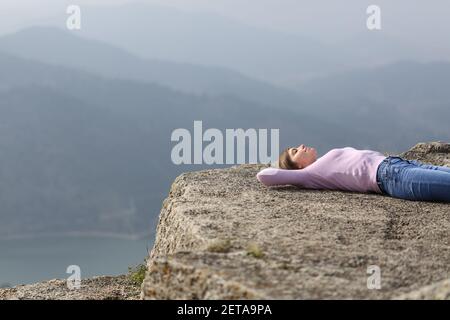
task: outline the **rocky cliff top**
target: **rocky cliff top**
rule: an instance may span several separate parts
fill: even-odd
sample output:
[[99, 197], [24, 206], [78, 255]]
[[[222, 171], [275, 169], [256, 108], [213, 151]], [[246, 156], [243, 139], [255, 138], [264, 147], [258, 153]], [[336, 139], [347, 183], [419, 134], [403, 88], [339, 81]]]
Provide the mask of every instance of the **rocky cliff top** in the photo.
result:
[[139, 286], [132, 282], [127, 275], [122, 275], [118, 276], [100, 276], [82, 280], [80, 288], [76, 289], [70, 289], [67, 285], [67, 280], [55, 279], [34, 284], [23, 285], [19, 285], [12, 288], [8, 288], [0, 289], [0, 300], [135, 300], [139, 299], [140, 291]]
[[[255, 175], [264, 165], [244, 165], [226, 169], [200, 171], [183, 174], [175, 180], [161, 210], [156, 239], [149, 261], [147, 274], [142, 286], [141, 299], [210, 299], [214, 298], [233, 299], [271, 299], [357, 298], [368, 299], [390, 298], [401, 299], [450, 299], [450, 204], [401, 200], [382, 195], [335, 191], [306, 190], [288, 186], [266, 188], [256, 180]], [[139, 297], [139, 289], [125, 276], [113, 277], [98, 277], [83, 281], [80, 290], [69, 290], [64, 280], [56, 280], [0, 290], [0, 299], [134, 299]], [[419, 144], [399, 155], [407, 159], [416, 159], [433, 164], [450, 166], [450, 144], [439, 142]], [[372, 265], [380, 266], [381, 289], [367, 289], [367, 268]]]
[[[226, 169], [191, 172], [179, 176], [172, 185], [169, 196], [163, 203], [154, 247], [149, 260], [147, 276], [142, 287], [142, 297], [148, 299], [242, 299], [272, 299], [357, 298], [365, 299], [394, 298], [449, 298], [450, 258], [450, 204], [401, 200], [383, 195], [336, 191], [305, 190], [289, 186], [266, 188], [256, 180], [255, 175], [264, 166], [256, 165], [243, 165]], [[450, 166], [450, 144], [440, 142], [420, 143], [399, 156], [435, 164]], [[372, 265], [379, 266], [381, 273], [381, 289], [367, 289], [367, 268]]]

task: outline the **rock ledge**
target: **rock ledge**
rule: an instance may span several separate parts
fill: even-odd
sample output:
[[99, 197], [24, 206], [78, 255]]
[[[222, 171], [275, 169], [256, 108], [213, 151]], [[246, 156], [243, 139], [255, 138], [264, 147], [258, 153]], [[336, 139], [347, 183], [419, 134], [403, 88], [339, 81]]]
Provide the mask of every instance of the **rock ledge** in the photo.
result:
[[[155, 244], [150, 256], [146, 278], [143, 284], [141, 297], [145, 299], [331, 299], [368, 299], [449, 298], [450, 290], [448, 285], [450, 253], [450, 204], [401, 200], [382, 195], [334, 191], [305, 190], [292, 187], [267, 188], [259, 184], [254, 175], [264, 166], [256, 165], [243, 165], [225, 169], [200, 171], [183, 174], [176, 179], [162, 207]], [[434, 164], [450, 166], [450, 143], [432, 142], [418, 144], [400, 156]], [[381, 271], [381, 289], [367, 289], [367, 268], [371, 265], [379, 266]]]

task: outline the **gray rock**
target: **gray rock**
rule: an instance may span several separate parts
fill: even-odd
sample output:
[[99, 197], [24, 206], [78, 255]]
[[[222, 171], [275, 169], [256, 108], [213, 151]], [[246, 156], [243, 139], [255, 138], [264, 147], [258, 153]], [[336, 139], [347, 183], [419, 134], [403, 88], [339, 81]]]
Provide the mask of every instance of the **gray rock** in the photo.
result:
[[[155, 244], [150, 256], [147, 273], [140, 296], [146, 299], [339, 299], [450, 299], [450, 204], [401, 200], [381, 195], [334, 191], [305, 190], [292, 187], [265, 188], [254, 178], [263, 165], [244, 165], [220, 170], [207, 170], [183, 174], [175, 180], [161, 211]], [[65, 280], [54, 280], [33, 284], [0, 289], [0, 299], [139, 299], [139, 288], [125, 275], [112, 277], [104, 276], [83, 280], [79, 290], [68, 290]], [[450, 144], [441, 142], [421, 143], [399, 156], [435, 164], [450, 166]], [[371, 265], [378, 265], [381, 271], [381, 289], [367, 289], [367, 267]]]
[[401, 295], [395, 299], [404, 300], [417, 300], [421, 299], [422, 300], [426, 299], [441, 300], [450, 300], [450, 278], [439, 282], [419, 289], [406, 294]]
[[125, 274], [120, 276], [101, 276], [88, 279], [82, 279], [80, 288], [76, 289], [68, 289], [67, 280], [55, 279], [34, 284], [22, 285], [16, 286], [12, 288], [0, 289], [0, 300], [134, 300], [139, 299], [140, 288], [130, 281]]
[[[450, 251], [450, 204], [446, 203], [410, 201], [392, 198], [385, 195], [335, 191], [306, 190], [288, 186], [267, 188], [256, 180], [255, 175], [264, 165], [242, 165], [225, 169], [200, 171], [183, 174], [175, 180], [161, 210], [155, 244], [150, 256], [146, 278], [142, 286], [141, 297], [145, 299], [285, 299], [366, 299], [427, 298], [448, 297], [448, 293], [436, 294], [437, 290], [448, 290]], [[421, 143], [399, 156], [450, 167], [450, 144], [441, 142]], [[371, 289], [367, 287], [369, 265], [379, 266], [381, 271], [381, 289]], [[430, 295], [421, 293], [432, 291]]]

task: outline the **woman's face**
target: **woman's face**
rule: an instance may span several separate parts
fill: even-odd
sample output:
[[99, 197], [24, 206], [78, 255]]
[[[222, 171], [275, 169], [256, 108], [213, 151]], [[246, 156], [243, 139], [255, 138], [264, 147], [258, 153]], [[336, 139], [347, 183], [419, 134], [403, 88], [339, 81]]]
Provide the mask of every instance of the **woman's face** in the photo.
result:
[[290, 158], [298, 167], [300, 169], [304, 168], [311, 164], [315, 162], [317, 158], [317, 154], [315, 149], [311, 147], [307, 147], [302, 144], [300, 146], [291, 148], [288, 149], [288, 153]]

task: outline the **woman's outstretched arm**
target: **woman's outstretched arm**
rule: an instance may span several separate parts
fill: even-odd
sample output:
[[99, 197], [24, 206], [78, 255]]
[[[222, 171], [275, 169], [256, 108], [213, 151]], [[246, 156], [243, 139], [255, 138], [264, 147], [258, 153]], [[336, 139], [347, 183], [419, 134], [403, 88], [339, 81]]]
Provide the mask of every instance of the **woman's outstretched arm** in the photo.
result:
[[267, 168], [260, 171], [257, 175], [257, 179], [262, 183], [267, 186], [282, 185], [298, 185], [301, 180], [301, 176], [302, 174], [301, 169], [297, 170], [288, 170], [273, 168]]

